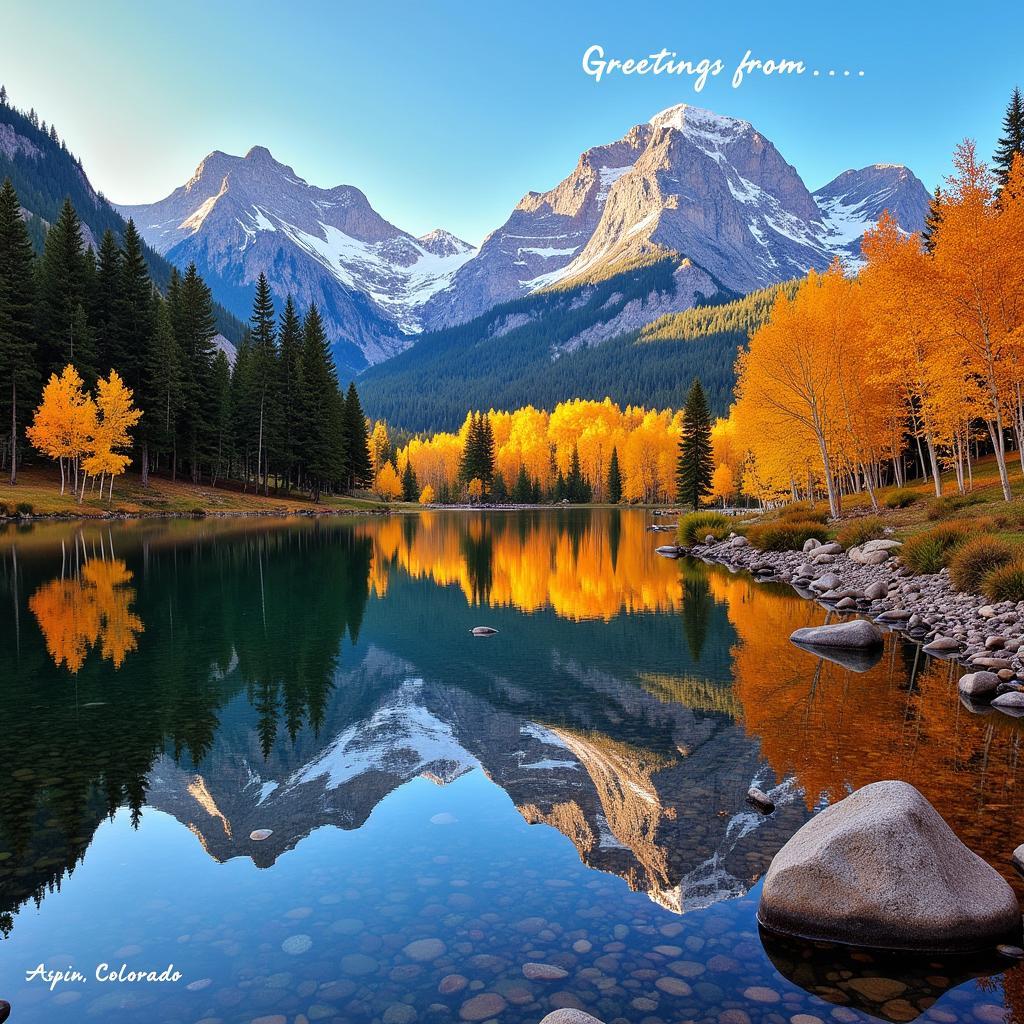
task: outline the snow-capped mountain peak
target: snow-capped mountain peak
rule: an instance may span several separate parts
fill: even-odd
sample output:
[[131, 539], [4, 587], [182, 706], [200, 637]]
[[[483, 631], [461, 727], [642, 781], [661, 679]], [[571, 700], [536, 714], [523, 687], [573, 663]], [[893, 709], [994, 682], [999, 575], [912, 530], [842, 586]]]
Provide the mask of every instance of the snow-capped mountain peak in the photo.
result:
[[353, 370], [388, 357], [408, 344], [408, 336], [422, 330], [421, 308], [477, 250], [440, 228], [420, 240], [396, 227], [375, 211], [363, 191], [347, 183], [326, 189], [311, 185], [258, 144], [240, 158], [216, 150], [203, 159], [188, 182], [154, 205], [120, 208], [125, 215], [134, 217], [146, 241], [180, 267], [193, 260], [222, 302], [243, 319], [248, 318], [252, 287], [261, 272], [266, 273], [276, 299], [282, 302], [289, 293], [302, 308], [316, 301], [345, 369]]

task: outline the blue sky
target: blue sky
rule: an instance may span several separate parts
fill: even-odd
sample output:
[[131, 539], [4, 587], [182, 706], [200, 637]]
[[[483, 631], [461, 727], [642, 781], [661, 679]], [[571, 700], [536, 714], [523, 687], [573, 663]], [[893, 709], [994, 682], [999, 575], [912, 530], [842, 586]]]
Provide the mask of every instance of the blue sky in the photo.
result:
[[[668, 105], [690, 102], [752, 121], [799, 170], [812, 190], [845, 169], [875, 162], [906, 163], [932, 188], [948, 170], [952, 146], [968, 134], [990, 153], [1011, 88], [1023, 79], [1024, 9], [984, 0], [967, 5], [932, 2], [801, 3], [571, 0], [372, 2], [136, 2], [8, 0], [0, 46], [0, 76], [17, 106], [35, 106], [82, 158], [94, 184], [117, 202], [152, 202], [185, 181], [204, 155], [215, 148], [239, 154], [260, 143], [314, 184], [357, 184], [382, 214], [416, 235], [441, 225], [474, 242], [504, 220], [525, 191], [548, 189], [572, 169], [582, 149], [614, 139]], [[687, 78], [611, 76], [598, 84], [580, 69], [583, 51], [597, 42], [609, 57], [638, 58], [665, 48], [684, 58], [721, 57], [728, 69], [696, 94]], [[864, 70], [864, 77], [748, 78], [738, 90], [730, 86], [731, 68], [749, 48], [755, 57], [803, 60], [809, 69]]]

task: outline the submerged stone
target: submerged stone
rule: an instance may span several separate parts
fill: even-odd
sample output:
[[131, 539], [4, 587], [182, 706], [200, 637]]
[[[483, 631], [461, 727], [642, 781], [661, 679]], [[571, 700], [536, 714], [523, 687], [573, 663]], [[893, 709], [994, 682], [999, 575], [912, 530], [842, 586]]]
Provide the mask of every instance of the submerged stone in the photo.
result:
[[985, 948], [1020, 932], [1020, 910], [1013, 891], [998, 873], [962, 843], [932, 806], [914, 787], [898, 780], [870, 784], [821, 812], [802, 827], [776, 855], [767, 873], [758, 910], [759, 921], [770, 930], [803, 938], [879, 948], [935, 952], [965, 952]]

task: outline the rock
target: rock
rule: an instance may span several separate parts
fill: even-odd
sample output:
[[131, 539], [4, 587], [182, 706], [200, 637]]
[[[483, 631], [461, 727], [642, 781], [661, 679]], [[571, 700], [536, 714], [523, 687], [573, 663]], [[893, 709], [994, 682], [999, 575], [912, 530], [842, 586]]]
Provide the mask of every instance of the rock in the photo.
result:
[[568, 976], [568, 971], [554, 965], [543, 963], [530, 962], [522, 965], [522, 974], [529, 980], [551, 981], [563, 979]]
[[866, 542], [862, 547], [862, 552], [869, 553], [880, 550], [888, 551], [892, 551], [902, 547], [902, 542], [896, 540], [880, 538]]
[[757, 918], [767, 929], [816, 941], [925, 952], [966, 952], [985, 948], [1020, 932], [1020, 909], [1012, 889], [993, 868], [964, 846], [933, 807], [915, 788], [898, 780], [870, 784], [816, 815], [793, 836], [774, 859], [766, 875]]
[[821, 546], [821, 542], [814, 538], [809, 538], [804, 543], [802, 550], [805, 553], [809, 552]]
[[866, 565], [875, 565], [882, 564], [890, 558], [891, 552], [884, 550], [874, 550], [876, 551], [867, 552], [862, 555], [862, 562]]
[[[11, 1004], [4, 1000], [0, 1000], [0, 1024], [8, 1020], [11, 1012]], [[572, 1022], [567, 1020], [562, 1022], [562, 1024], [588, 1024], [588, 1021]], [[590, 1020], [594, 1020], [594, 1018], [590, 1018]]]
[[382, 1024], [413, 1024], [417, 1019], [417, 1012], [412, 1006], [404, 1003], [393, 1003], [387, 1007], [382, 1017]]
[[604, 1024], [601, 1020], [581, 1010], [573, 1008], [562, 1008], [549, 1013], [541, 1020], [539, 1024]]
[[959, 642], [953, 638], [941, 635], [936, 635], [928, 644], [924, 645], [923, 649], [925, 653], [934, 654], [948, 654], [958, 652], [960, 647]]
[[995, 608], [989, 604], [978, 608], [978, 614], [984, 618], [991, 618], [995, 617], [997, 613]]
[[976, 656], [971, 659], [971, 665], [983, 668], [997, 671], [999, 670], [1012, 668], [1012, 664], [1009, 660], [989, 657], [980, 657]]
[[716, 538], [711, 534], [707, 534], [704, 539], [705, 546], [711, 546], [716, 542]]
[[991, 702], [992, 706], [1007, 713], [1018, 715], [1024, 715], [1024, 692], [1018, 691], [1011, 691], [995, 697]]
[[313, 943], [312, 939], [309, 935], [303, 934], [298, 934], [289, 937], [282, 942], [281, 949], [287, 954], [295, 956], [300, 955], [306, 952], [312, 947]]
[[864, 619], [854, 619], [849, 621], [815, 627], [807, 627], [798, 629], [791, 634], [790, 640], [803, 645], [815, 647], [833, 647], [849, 649], [868, 649], [882, 646], [884, 642], [882, 631], [873, 623]]
[[748, 791], [746, 798], [747, 802], [754, 806], [757, 810], [764, 814], [771, 814], [775, 809], [775, 803], [764, 791], [757, 787], [751, 787]]
[[486, 626], [475, 626], [471, 631], [472, 635], [476, 637], [484, 637], [498, 634], [498, 630], [492, 627]]
[[408, 958], [417, 962], [428, 962], [433, 961], [445, 954], [447, 948], [444, 942], [436, 938], [424, 938], [412, 942], [404, 947], [403, 952]]
[[864, 591], [865, 597], [870, 600], [879, 600], [888, 597], [888, 586], [883, 582], [877, 581], [868, 585]]
[[842, 581], [839, 576], [834, 573], [826, 573], [811, 583], [811, 588], [817, 592], [823, 592], [841, 587]]
[[834, 555], [843, 553], [843, 546], [835, 542], [830, 542], [821, 545], [815, 550], [815, 555], [830, 554]]
[[507, 1008], [507, 1001], [500, 995], [493, 992], [485, 992], [471, 998], [464, 1003], [460, 1009], [460, 1015], [463, 1020], [470, 1021], [483, 1021], [500, 1014]]
[[749, 545], [749, 542], [746, 537], [740, 536], [735, 536], [730, 542], [730, 546], [733, 548], [741, 548]]
[[1024, 873], [1024, 844], [1020, 844], [1013, 852], [1012, 857], [1012, 862], [1014, 866], [1019, 872]]
[[997, 951], [1003, 956], [1012, 959], [1024, 959], [1024, 950], [1019, 946], [1007, 944], [998, 944]]
[[676, 558], [680, 557], [681, 549], [675, 545], [663, 545], [665, 546], [660, 546], [655, 549], [656, 553], [664, 557]]
[[857, 608], [857, 601], [851, 597], [844, 597], [836, 603], [837, 609], [844, 610], [851, 610]]
[[962, 676], [958, 682], [958, 689], [961, 694], [971, 697], [982, 697], [994, 693], [999, 683], [999, 677], [992, 672], [980, 671]]
[[1006, 638], [999, 635], [988, 636], [985, 642], [986, 649], [990, 651], [995, 651], [1003, 649], [1006, 643]]
[[258, 829], [251, 832], [249, 837], [251, 841], [257, 842], [266, 840], [273, 834], [273, 830], [269, 829]]

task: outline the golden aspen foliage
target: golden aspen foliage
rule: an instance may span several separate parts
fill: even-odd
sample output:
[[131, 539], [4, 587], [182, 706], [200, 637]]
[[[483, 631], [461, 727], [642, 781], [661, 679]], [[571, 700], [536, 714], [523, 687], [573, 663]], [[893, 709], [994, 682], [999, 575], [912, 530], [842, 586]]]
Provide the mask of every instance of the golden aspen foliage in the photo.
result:
[[402, 493], [401, 479], [392, 463], [388, 461], [381, 466], [376, 476], [374, 490], [382, 500], [388, 501], [400, 497]]

